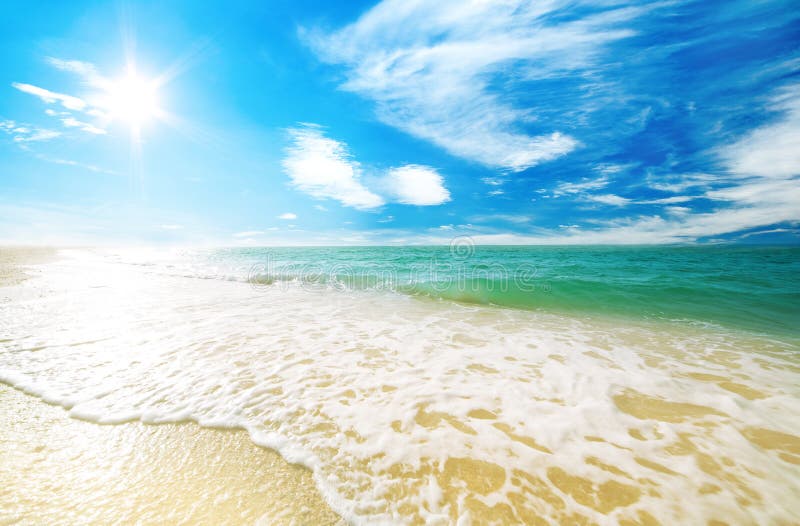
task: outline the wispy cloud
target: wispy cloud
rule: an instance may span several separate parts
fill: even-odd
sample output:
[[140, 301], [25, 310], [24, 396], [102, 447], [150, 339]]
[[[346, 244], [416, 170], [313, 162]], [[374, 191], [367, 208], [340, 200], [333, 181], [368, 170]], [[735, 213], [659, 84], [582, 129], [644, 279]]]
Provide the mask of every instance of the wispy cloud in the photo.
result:
[[[86, 98], [54, 91], [28, 83], [13, 82], [11, 86], [20, 91], [37, 97], [47, 105], [58, 104], [64, 109], [47, 108], [44, 114], [58, 119], [65, 128], [72, 128], [96, 135], [102, 135], [107, 134], [107, 130], [102, 127], [101, 123], [109, 119], [108, 108], [104, 108], [103, 97], [98, 97], [97, 94], [106, 92], [112, 87], [112, 82], [101, 75], [93, 64], [76, 60], [65, 60], [51, 57], [47, 57], [47, 62], [55, 68], [79, 76], [85, 85], [93, 90], [94, 95]], [[70, 112], [80, 112], [86, 117], [92, 118], [96, 122], [92, 123], [77, 118]]]
[[[515, 0], [500, 3], [447, 0], [436, 2], [407, 2], [403, 0], [384, 0], [352, 24], [336, 32], [302, 31], [303, 35], [323, 61], [345, 66], [347, 79], [342, 88], [375, 100], [378, 117], [386, 123], [434, 143], [455, 155], [490, 166], [519, 171], [567, 154], [580, 145], [567, 131], [537, 121], [538, 115], [526, 105], [514, 103], [510, 88], [516, 83], [542, 81], [590, 72], [608, 44], [634, 35], [634, 31], [623, 26], [648, 8], [622, 7], [618, 1], [578, 12], [585, 16], [559, 17], [559, 10], [570, 5], [567, 1], [534, 2]], [[505, 90], [492, 89], [502, 84]]]
[[490, 186], [501, 186], [504, 184], [505, 180], [501, 178], [495, 177], [485, 177], [481, 179], [482, 182]]
[[94, 64], [87, 62], [76, 60], [67, 60], [51, 57], [45, 58], [49, 64], [57, 69], [75, 74], [82, 77], [87, 84], [96, 87], [105, 87], [108, 83], [107, 79], [100, 75]]
[[565, 195], [581, 193], [592, 190], [604, 189], [609, 184], [610, 180], [606, 175], [593, 179], [585, 178], [578, 182], [561, 182], [553, 191], [553, 195], [557, 197]]
[[36, 129], [31, 132], [32, 133], [16, 135], [13, 140], [19, 143], [33, 142], [50, 140], [60, 136], [62, 133], [54, 130], [40, 129]]
[[278, 219], [285, 220], [296, 220], [298, 216], [296, 214], [289, 212], [277, 216]]
[[[767, 108], [778, 113], [772, 122], [752, 130], [717, 152], [724, 163], [728, 176], [713, 177], [707, 174], [689, 174], [674, 177], [658, 189], [666, 191], [681, 191], [694, 187], [706, 187], [705, 192], [698, 196], [678, 196], [645, 201], [641, 203], [667, 204], [680, 203], [701, 197], [718, 202], [717, 208], [703, 212], [696, 212], [687, 207], [670, 206], [665, 209], [667, 216], [645, 216], [612, 220], [596, 231], [583, 233], [571, 240], [577, 242], [626, 242], [659, 243], [689, 241], [786, 223], [793, 224], [800, 222], [800, 124], [800, 83], [780, 89], [770, 101]], [[722, 187], [707, 189], [713, 183]]]
[[690, 188], [708, 188], [719, 181], [719, 177], [711, 174], [703, 173], [688, 173], [686, 174], [665, 174], [656, 175], [652, 174], [648, 175], [647, 179], [649, 187], [660, 191], [674, 193], [680, 193], [685, 191]]
[[87, 107], [87, 103], [83, 99], [73, 96], [55, 92], [31, 84], [23, 83], [13, 82], [11, 86], [18, 90], [35, 96], [39, 98], [44, 102], [48, 104], [59, 103], [66, 109], [79, 111], [83, 110]]
[[625, 206], [631, 203], [631, 199], [623, 197], [618, 195], [612, 194], [586, 194], [583, 198], [585, 200], [613, 206]]
[[36, 154], [36, 157], [44, 161], [57, 164], [82, 168], [93, 172], [114, 175], [119, 175], [118, 173], [111, 170], [105, 169], [92, 164], [88, 164], [68, 159], [54, 158], [40, 154]]
[[656, 199], [642, 200], [638, 201], [639, 203], [646, 204], [672, 204], [683, 203], [698, 199], [698, 196], [670, 196], [672, 197], [660, 198]]
[[17, 143], [24, 143], [42, 141], [46, 141], [60, 136], [61, 132], [54, 130], [44, 129], [25, 124], [20, 124], [11, 120], [0, 121], [0, 130], [11, 136], [13, 141]]
[[521, 224], [530, 223], [533, 219], [529, 216], [525, 215], [503, 214], [488, 214], [486, 215], [480, 215], [472, 216], [468, 219], [475, 223], [486, 223], [499, 221], [502, 222], [517, 224]]
[[754, 130], [736, 142], [720, 150], [720, 155], [726, 163], [731, 173], [739, 177], [758, 177], [772, 179], [786, 179], [800, 174], [800, 82], [786, 87], [778, 92], [771, 100], [767, 110], [777, 112], [782, 116], [778, 120]]
[[72, 117], [62, 118], [61, 121], [65, 127], [73, 127], [78, 128], [89, 133], [101, 135], [108, 132], [104, 129], [97, 127], [90, 123], [80, 121]]

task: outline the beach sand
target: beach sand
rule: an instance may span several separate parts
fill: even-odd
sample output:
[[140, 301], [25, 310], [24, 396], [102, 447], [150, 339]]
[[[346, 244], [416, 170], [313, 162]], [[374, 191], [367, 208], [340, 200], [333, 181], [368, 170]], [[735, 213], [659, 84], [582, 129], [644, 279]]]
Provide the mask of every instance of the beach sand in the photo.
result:
[[3, 273], [17, 284], [0, 290], [0, 523], [190, 523], [335, 524], [341, 517], [356, 524], [793, 524], [800, 513], [798, 501], [800, 363], [795, 341], [684, 323], [565, 315], [427, 299], [381, 291], [317, 290], [296, 282], [263, 286], [229, 278], [224, 265], [241, 266], [241, 260], [213, 259], [213, 269], [194, 254], [160, 261], [152, 250], [128, 256], [114, 249], [61, 250], [54, 262], [24, 268], [24, 251], [2, 256], [18, 269]]
[[47, 262], [53, 259], [56, 253], [54, 249], [46, 247], [0, 247], [0, 286], [5, 286], [18, 284], [28, 278], [31, 274], [36, 272], [36, 270], [22, 268], [26, 265], [34, 265]]
[[[155, 523], [226, 524], [254, 523], [271, 524], [336, 524], [342, 522], [323, 500], [315, 487], [311, 472], [304, 467], [288, 463], [277, 452], [254, 445], [245, 431], [202, 428], [194, 423], [149, 425], [137, 422], [114, 425], [100, 425], [72, 418], [62, 409], [0, 383], [0, 524], [127, 523], [151, 524]], [[22, 269], [23, 265], [44, 262], [56, 253], [51, 249], [3, 248], [0, 252], [0, 276], [3, 284], [20, 283], [32, 269]]]

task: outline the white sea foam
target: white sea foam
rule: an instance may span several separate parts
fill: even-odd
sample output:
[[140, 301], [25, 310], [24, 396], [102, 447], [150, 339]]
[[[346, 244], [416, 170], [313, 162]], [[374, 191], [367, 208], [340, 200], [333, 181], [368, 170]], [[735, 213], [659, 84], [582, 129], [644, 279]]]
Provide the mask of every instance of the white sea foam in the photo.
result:
[[127, 266], [97, 253], [71, 252], [67, 259], [48, 265], [42, 277], [5, 291], [11, 300], [0, 304], [0, 380], [69, 408], [72, 416], [100, 422], [194, 420], [205, 426], [246, 427], [253, 440], [313, 469], [319, 488], [336, 510], [355, 523], [481, 523], [485, 518], [516, 522], [530, 521], [534, 515], [552, 524], [584, 517], [604, 525], [651, 516], [665, 523], [704, 523], [713, 518], [739, 523], [790, 522], [800, 515], [797, 428], [800, 417], [800, 369], [793, 344], [682, 326], [633, 324], [629, 326], [536, 313], [412, 298], [390, 293], [317, 291], [182, 277], [203, 273], [180, 262]]

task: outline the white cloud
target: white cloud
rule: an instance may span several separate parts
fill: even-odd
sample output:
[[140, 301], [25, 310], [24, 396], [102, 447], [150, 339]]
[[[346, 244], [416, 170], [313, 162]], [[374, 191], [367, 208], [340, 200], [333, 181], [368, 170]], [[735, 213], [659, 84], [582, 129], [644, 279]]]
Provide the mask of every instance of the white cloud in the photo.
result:
[[76, 119], [72, 117], [68, 117], [61, 120], [62, 124], [67, 127], [75, 127], [87, 132], [94, 134], [105, 134], [108, 132], [106, 130], [95, 126], [90, 123], [83, 122]]
[[800, 219], [800, 178], [792, 178], [790, 179], [756, 179], [747, 181], [739, 185], [707, 192], [706, 196], [711, 199], [731, 202], [737, 205], [774, 210], [776, 217], [776, 222], [794, 219]]
[[731, 173], [739, 177], [788, 178], [800, 174], [800, 83], [782, 89], [772, 100], [769, 109], [773, 111], [782, 112], [782, 116], [779, 120], [756, 129], [720, 152]]
[[784, 228], [775, 228], [777, 229], [772, 229], [753, 232], [746, 233], [740, 236], [739, 235], [739, 239], [744, 239], [749, 237], [768, 234], [779, 233], [793, 233], [796, 238], [799, 234], [800, 236], [800, 231]]
[[277, 216], [278, 219], [285, 220], [293, 220], [297, 219], [297, 215], [293, 213], [287, 212]]
[[671, 196], [671, 197], [655, 199], [648, 200], [638, 201], [638, 203], [645, 204], [674, 204], [687, 202], [699, 198], [696, 196]]
[[604, 175], [612, 175], [620, 173], [625, 171], [635, 166], [636, 165], [632, 163], [626, 164], [601, 163], [594, 166], [595, 170]]
[[19, 135], [15, 136], [13, 140], [16, 142], [26, 142], [43, 141], [52, 139], [60, 136], [62, 133], [54, 130], [41, 129], [37, 129], [26, 135]]
[[[800, 130], [800, 84], [782, 90], [771, 102], [770, 109], [783, 112], [777, 119], [746, 134], [740, 139], [717, 152], [724, 161], [730, 177], [715, 177], [709, 174], [697, 173], [669, 175], [656, 182], [652, 176], [648, 178], [649, 186], [663, 191], [680, 192], [690, 188], [704, 188], [703, 194], [689, 196], [681, 195], [658, 199], [635, 201], [611, 194], [601, 195], [586, 195], [586, 189], [591, 190], [591, 180], [571, 187], [569, 182], [560, 193], [578, 193], [581, 198], [607, 202], [611, 204], [658, 204], [671, 205], [701, 198], [717, 201], [717, 209], [697, 213], [687, 206], [665, 206], [664, 214], [614, 219], [598, 225], [595, 229], [566, 229], [566, 233], [544, 232], [540, 235], [528, 235], [501, 233], [481, 233], [473, 236], [474, 243], [481, 244], [650, 244], [687, 242], [781, 224], [797, 225], [800, 221], [800, 158], [795, 151]], [[787, 228], [774, 228], [766, 232], [798, 232]], [[728, 186], [711, 188], [712, 184]]]
[[416, 165], [406, 165], [401, 167], [390, 169], [384, 178], [383, 183], [389, 193], [398, 203], [424, 206], [437, 205], [450, 201], [450, 193], [444, 186], [444, 181], [441, 175], [434, 169], [426, 166]]
[[528, 223], [532, 221], [532, 217], [525, 215], [503, 214], [490, 214], [486, 215], [479, 215], [470, 217], [470, 221], [477, 223], [484, 223], [498, 221], [509, 223], [520, 224]]
[[585, 201], [586, 200], [600, 203], [615, 206], [626, 206], [632, 202], [630, 199], [613, 194], [588, 194], [584, 196]]
[[375, 174], [368, 179], [374, 189], [367, 188], [361, 165], [351, 155], [345, 143], [326, 137], [319, 125], [305, 124], [288, 131], [293, 144], [288, 147], [282, 164], [294, 187], [316, 198], [330, 198], [340, 201], [343, 205], [363, 210], [378, 208], [388, 201], [419, 206], [438, 205], [450, 200], [450, 193], [445, 187], [443, 178], [433, 167], [411, 164], [388, 169], [384, 174]]
[[665, 212], [670, 215], [677, 216], [682, 216], [690, 214], [692, 211], [692, 209], [688, 207], [678, 206], [669, 206], [665, 208]]
[[361, 169], [359, 163], [353, 160], [345, 144], [336, 140], [325, 137], [320, 127], [312, 124], [288, 130], [293, 143], [287, 150], [282, 164], [294, 187], [318, 199], [335, 199], [344, 205], [358, 209], [370, 209], [384, 205], [384, 199], [367, 189], [361, 182]]
[[499, 186], [503, 185], [505, 181], [502, 179], [495, 177], [485, 177], [481, 179], [481, 181], [490, 186]]
[[634, 35], [633, 31], [617, 27], [642, 13], [644, 8], [615, 8], [612, 2], [609, 9], [583, 18], [567, 20], [554, 15], [570, 3], [565, 0], [534, 1], [510, 0], [503, 2], [464, 2], [460, 0], [443, 0], [435, 2], [409, 2], [405, 0], [384, 0], [352, 24], [332, 34], [304, 30], [303, 35], [323, 61], [345, 65], [347, 78], [342, 87], [376, 101], [377, 116], [384, 122], [436, 144], [455, 155], [490, 166], [519, 171], [567, 154], [578, 146], [578, 141], [562, 131], [537, 124], [535, 114], [514, 104], [489, 86], [497, 80], [507, 86], [518, 80], [529, 81], [579, 73], [592, 67], [605, 44]]
[[[553, 190], [553, 196], [558, 197], [567, 194], [571, 194], [582, 193], [589, 190], [595, 190], [605, 188], [609, 183], [609, 179], [605, 175], [596, 179], [591, 179], [585, 178], [578, 182], [562, 182]], [[543, 193], [547, 191], [543, 189], [538, 193]]]
[[83, 100], [77, 97], [72, 96], [55, 92], [39, 87], [30, 84], [13, 82], [11, 86], [21, 91], [38, 97], [47, 104], [58, 102], [67, 109], [80, 111], [87, 107], [87, 103]]
[[159, 227], [163, 230], [175, 231], [176, 230], [181, 230], [185, 227], [184, 226], [179, 224], [163, 224]]
[[[666, 208], [667, 219], [658, 216], [621, 219], [608, 223], [605, 228], [580, 236], [571, 238], [569, 242], [614, 243], [660, 243], [690, 241], [700, 238], [723, 235], [766, 226], [800, 221], [800, 148], [800, 83], [784, 89], [771, 101], [770, 108], [783, 114], [770, 124], [757, 128], [718, 152], [733, 178], [721, 180], [727, 187], [706, 190], [702, 196], [679, 196], [650, 201], [664, 204], [681, 202], [701, 197], [717, 201], [722, 206], [709, 212], [693, 213], [686, 207], [671, 206]], [[684, 174], [670, 177], [659, 189], [669, 191], [681, 191], [691, 187], [706, 187], [714, 180], [709, 174]]]
[[20, 124], [11, 120], [0, 121], [0, 130], [12, 136], [12, 140], [17, 143], [23, 143], [49, 140], [61, 136], [60, 132], [53, 130], [39, 128], [25, 124]]
[[52, 57], [47, 57], [47, 62], [54, 67], [60, 70], [76, 74], [84, 78], [87, 83], [96, 87], [102, 87], [107, 84], [107, 80], [100, 75], [93, 64], [87, 62], [75, 60], [65, 60]]
[[75, 118], [71, 112], [81, 112], [86, 116], [94, 118], [95, 122], [108, 122], [113, 118], [109, 113], [109, 90], [113, 87], [113, 83], [108, 79], [100, 75], [93, 64], [75, 60], [64, 60], [56, 58], [48, 57], [47, 62], [57, 69], [75, 74], [81, 77], [83, 81], [83, 85], [92, 88], [87, 97], [83, 98], [50, 90], [32, 84], [13, 82], [12, 86], [20, 91], [36, 96], [47, 104], [59, 104], [69, 112], [62, 109], [45, 108], [45, 114], [51, 117], [59, 119], [65, 128], [72, 128], [96, 135], [102, 135], [108, 132], [101, 126]]
[[687, 174], [672, 174], [656, 176], [653, 174], [647, 175], [648, 185], [652, 188], [663, 192], [680, 193], [690, 188], [706, 188], [719, 181], [719, 177], [714, 175], [702, 173], [689, 173]]

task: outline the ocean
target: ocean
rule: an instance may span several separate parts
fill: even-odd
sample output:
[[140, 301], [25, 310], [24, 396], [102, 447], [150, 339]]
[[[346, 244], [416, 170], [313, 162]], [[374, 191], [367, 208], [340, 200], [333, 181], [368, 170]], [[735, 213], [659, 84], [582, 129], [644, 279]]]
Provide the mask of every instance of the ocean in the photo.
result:
[[457, 238], [450, 247], [366, 247], [235, 249], [208, 251], [201, 256], [222, 275], [242, 278], [246, 269], [249, 282], [269, 284], [279, 281], [304, 281], [307, 287], [322, 286], [346, 290], [384, 290], [453, 301], [576, 315], [606, 315], [643, 319], [711, 324], [757, 332], [800, 335], [800, 247], [569, 247], [473, 246], [468, 238]]
[[355, 524], [532, 524], [783, 523], [795, 521], [800, 512], [800, 249], [791, 247], [696, 246], [688, 247], [477, 247], [467, 237], [442, 247], [329, 247], [189, 249], [86, 249], [61, 251], [61, 259], [40, 268], [40, 275], [17, 286], [15, 300], [0, 304], [0, 380], [69, 409], [71, 416], [102, 423], [195, 421], [204, 426], [245, 428], [253, 441], [312, 469], [316, 485], [333, 509]]

